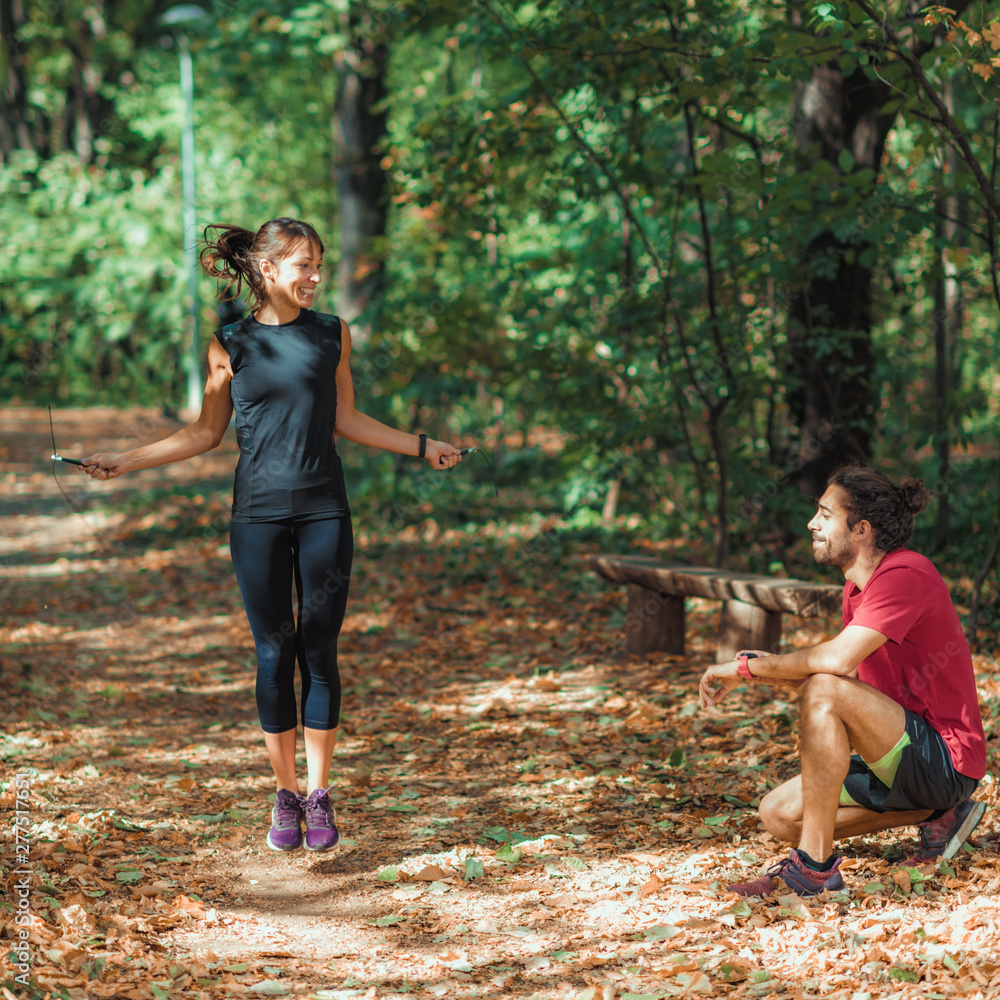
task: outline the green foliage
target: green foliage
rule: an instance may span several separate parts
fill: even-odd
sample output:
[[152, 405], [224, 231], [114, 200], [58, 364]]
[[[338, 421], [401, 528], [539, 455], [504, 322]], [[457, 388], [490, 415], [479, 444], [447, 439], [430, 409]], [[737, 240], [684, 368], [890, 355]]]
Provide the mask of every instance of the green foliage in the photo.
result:
[[[782, 7], [713, 0], [678, 8], [650, 2], [587, 4], [549, 0], [513, 4], [265, 0], [251, 9], [219, 1], [208, 29], [192, 36], [197, 94], [198, 219], [254, 225], [280, 213], [306, 216], [329, 235], [330, 273], [338, 260], [332, 141], [337, 67], [354, 25], [389, 44], [388, 129], [380, 148], [391, 191], [383, 326], [354, 360], [361, 408], [402, 427], [431, 426], [480, 444], [500, 443], [500, 472], [582, 530], [612, 517], [608, 491], [618, 490], [617, 513], [644, 533], [705, 545], [719, 522], [746, 563], [797, 565], [798, 555], [784, 551], [809, 507], [793, 486], [813, 441], [803, 439], [791, 400], [825, 388], [803, 383], [788, 326], [793, 302], [856, 269], [870, 275], [870, 315], [848, 330], [834, 317], [835, 295], [812, 303], [806, 348], [834, 377], [868, 383], [873, 406], [847, 423], [874, 435], [876, 461], [935, 477], [933, 449], [942, 439], [978, 454], [997, 420], [993, 265], [968, 164], [947, 158], [911, 69], [855, 3], [809, 4], [798, 21]], [[0, 383], [7, 399], [178, 404], [185, 287], [178, 150], [181, 112], [174, 45], [164, 46], [153, 7], [134, 1], [119, 10], [82, 57], [98, 69], [107, 118], [88, 161], [52, 136], [46, 149], [12, 156], [0, 169], [0, 225], [5, 233]], [[945, 45], [937, 13], [911, 36], [936, 54], [922, 62], [932, 84], [944, 88], [982, 163], [992, 155], [989, 121], [995, 110], [970, 67], [991, 53]], [[828, 148], [804, 129], [807, 105], [840, 121], [843, 92], [817, 83], [838, 73], [854, 85], [889, 84], [879, 115], [893, 123], [883, 156], [869, 163], [864, 148]], [[75, 65], [63, 42], [75, 23], [92, 16], [73, 6], [36, 12], [22, 32], [38, 114], [57, 121]], [[933, 284], [944, 268], [962, 284], [964, 325], [953, 342], [947, 406], [932, 405], [935, 354]], [[970, 457], [953, 489], [953, 537], [992, 531], [987, 472]], [[412, 524], [424, 500], [405, 470], [387, 460], [372, 464], [362, 493], [413, 497], [384, 519]], [[946, 198], [959, 199], [966, 222], [946, 236], [936, 217]], [[215, 326], [209, 282], [203, 281], [202, 338]], [[330, 286], [320, 308], [336, 309]], [[971, 542], [956, 558], [974, 559]]]

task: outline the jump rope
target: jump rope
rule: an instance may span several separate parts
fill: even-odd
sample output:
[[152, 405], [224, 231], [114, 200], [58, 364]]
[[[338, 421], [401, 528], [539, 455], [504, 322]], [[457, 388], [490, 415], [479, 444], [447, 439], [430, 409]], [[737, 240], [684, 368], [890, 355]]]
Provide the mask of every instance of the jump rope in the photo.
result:
[[107, 543], [99, 537], [88, 521], [80, 512], [77, 506], [66, 492], [59, 477], [56, 473], [57, 463], [64, 463], [82, 467], [84, 463], [80, 460], [65, 457], [60, 455], [55, 443], [53, 419], [50, 404], [48, 410], [52, 445], [52, 452], [50, 458], [52, 462], [51, 471], [57, 486], [66, 504], [72, 512], [77, 514], [85, 524], [101, 550], [108, 548]]
[[[50, 458], [52, 462], [52, 473], [60, 492], [70, 509], [79, 514], [71, 499], [64, 489], [56, 470], [57, 463], [64, 463], [82, 467], [84, 463], [80, 460], [66, 457], [60, 455], [56, 445], [54, 433], [54, 426], [51, 409], [51, 404], [48, 408], [52, 446]], [[473, 453], [479, 453], [487, 465], [496, 496], [500, 497], [491, 463], [486, 455], [477, 447], [470, 447], [459, 450], [459, 455], [464, 456]], [[93, 530], [88, 521], [80, 515], [87, 525], [88, 529], [101, 546], [105, 545]]]

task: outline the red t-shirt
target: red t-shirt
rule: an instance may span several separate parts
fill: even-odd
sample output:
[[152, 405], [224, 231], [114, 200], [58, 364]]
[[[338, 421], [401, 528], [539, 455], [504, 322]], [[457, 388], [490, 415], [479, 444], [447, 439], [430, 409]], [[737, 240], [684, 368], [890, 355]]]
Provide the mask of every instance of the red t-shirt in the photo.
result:
[[885, 554], [863, 591], [849, 581], [845, 585], [843, 600], [843, 623], [868, 627], [887, 637], [887, 642], [859, 664], [857, 677], [923, 717], [944, 738], [957, 771], [976, 780], [985, 774], [986, 746], [970, 651], [947, 586], [929, 559], [905, 548]]

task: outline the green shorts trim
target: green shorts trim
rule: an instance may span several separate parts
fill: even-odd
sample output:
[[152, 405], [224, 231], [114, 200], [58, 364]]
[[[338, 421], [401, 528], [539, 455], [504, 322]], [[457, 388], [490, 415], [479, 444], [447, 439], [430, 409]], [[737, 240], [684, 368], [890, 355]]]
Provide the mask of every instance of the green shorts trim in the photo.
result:
[[955, 770], [948, 747], [939, 733], [924, 718], [906, 708], [905, 734], [885, 756], [870, 764], [856, 754], [852, 756], [839, 801], [844, 806], [854, 805], [874, 812], [929, 810], [933, 812], [950, 808], [972, 795], [979, 782]]
[[[911, 745], [911, 739], [908, 732], [904, 732], [893, 748], [876, 761], [872, 763], [864, 762], [870, 772], [889, 789], [892, 785], [901, 760], [904, 748]], [[858, 806], [862, 804], [853, 799], [846, 787], [842, 786], [840, 797], [840, 806]]]

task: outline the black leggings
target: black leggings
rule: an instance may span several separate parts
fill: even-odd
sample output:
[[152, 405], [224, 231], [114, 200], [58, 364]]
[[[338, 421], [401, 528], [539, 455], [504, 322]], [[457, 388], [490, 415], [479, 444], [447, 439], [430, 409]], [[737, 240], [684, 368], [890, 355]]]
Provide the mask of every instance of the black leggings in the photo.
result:
[[[257, 662], [256, 701], [262, 730], [271, 734], [296, 729], [295, 663], [298, 659], [302, 689], [302, 725], [311, 729], [330, 730], [338, 726], [341, 700], [341, 686], [337, 658], [337, 641], [345, 615], [353, 556], [353, 524], [349, 517], [305, 522], [233, 522], [229, 533], [232, 561], [256, 647]], [[298, 597], [298, 623], [292, 609], [291, 590], [293, 579]]]

